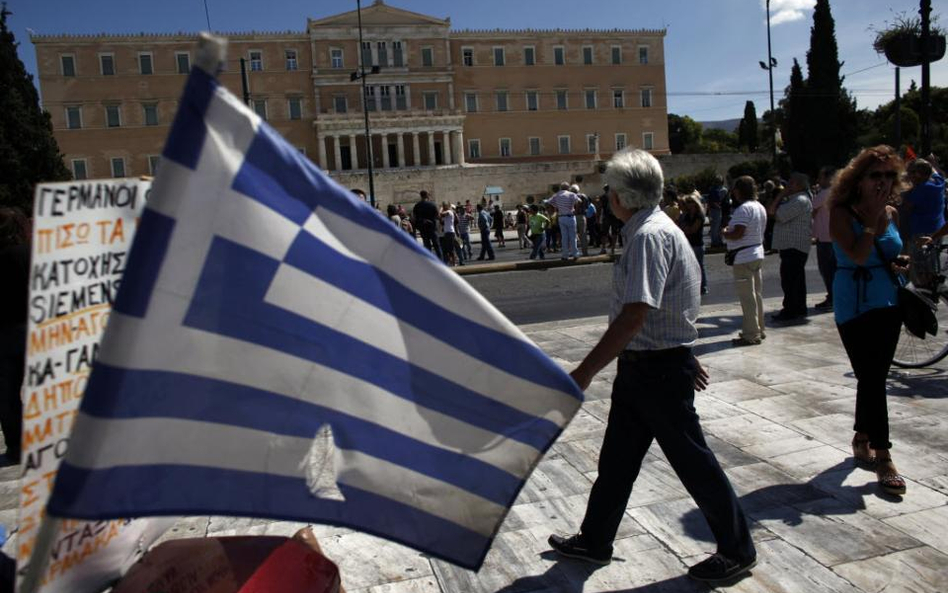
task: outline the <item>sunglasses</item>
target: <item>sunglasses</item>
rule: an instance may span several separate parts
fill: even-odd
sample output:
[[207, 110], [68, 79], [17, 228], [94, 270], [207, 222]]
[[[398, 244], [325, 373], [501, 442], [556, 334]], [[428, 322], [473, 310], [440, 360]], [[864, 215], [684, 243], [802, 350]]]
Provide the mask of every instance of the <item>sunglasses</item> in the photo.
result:
[[881, 171], [876, 170], [867, 174], [868, 178], [874, 181], [878, 181], [884, 179], [892, 181], [896, 180], [898, 177], [898, 172], [890, 170], [885, 171]]

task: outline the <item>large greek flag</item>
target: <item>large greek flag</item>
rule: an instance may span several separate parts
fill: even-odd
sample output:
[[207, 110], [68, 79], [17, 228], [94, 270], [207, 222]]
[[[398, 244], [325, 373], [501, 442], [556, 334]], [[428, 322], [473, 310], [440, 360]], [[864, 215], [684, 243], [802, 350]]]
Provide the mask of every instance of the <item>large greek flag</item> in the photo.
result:
[[490, 304], [397, 227], [327, 177], [204, 71], [193, 69], [163, 155], [161, 170], [143, 215], [114, 308], [48, 508], [50, 515], [90, 519], [160, 515], [227, 514], [340, 524], [398, 541], [466, 567], [478, 568], [501, 521], [536, 463], [578, 409], [582, 396], [574, 382]]

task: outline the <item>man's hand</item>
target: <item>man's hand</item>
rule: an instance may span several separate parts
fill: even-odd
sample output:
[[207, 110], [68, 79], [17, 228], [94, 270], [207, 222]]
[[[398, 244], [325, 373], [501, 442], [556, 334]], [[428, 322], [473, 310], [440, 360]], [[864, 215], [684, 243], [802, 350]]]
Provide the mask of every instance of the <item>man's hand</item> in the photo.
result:
[[703, 367], [696, 357], [695, 359], [696, 375], [695, 374], [694, 385], [695, 391], [699, 392], [705, 390], [709, 383], [709, 375], [707, 370]]
[[571, 377], [580, 388], [581, 391], [585, 391], [589, 386], [593, 377], [593, 376], [583, 371], [583, 367], [581, 366], [573, 370], [570, 374]]

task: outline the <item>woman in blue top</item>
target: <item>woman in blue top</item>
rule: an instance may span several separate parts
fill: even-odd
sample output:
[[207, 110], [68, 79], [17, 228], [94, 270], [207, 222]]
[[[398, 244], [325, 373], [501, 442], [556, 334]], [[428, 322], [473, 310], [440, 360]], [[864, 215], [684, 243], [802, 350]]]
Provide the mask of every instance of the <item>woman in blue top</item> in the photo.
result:
[[904, 166], [898, 154], [889, 145], [863, 149], [837, 177], [831, 191], [830, 231], [837, 260], [837, 268], [833, 285], [835, 317], [839, 333], [857, 379], [853, 455], [857, 462], [874, 465], [881, 488], [887, 493], [900, 495], [906, 492], [905, 481], [898, 473], [891, 459], [886, 398], [886, 379], [901, 331], [901, 319], [897, 304], [897, 290], [890, 271], [897, 274], [905, 271], [904, 262], [898, 259], [902, 244], [897, 228], [897, 211], [887, 204], [899, 194]]

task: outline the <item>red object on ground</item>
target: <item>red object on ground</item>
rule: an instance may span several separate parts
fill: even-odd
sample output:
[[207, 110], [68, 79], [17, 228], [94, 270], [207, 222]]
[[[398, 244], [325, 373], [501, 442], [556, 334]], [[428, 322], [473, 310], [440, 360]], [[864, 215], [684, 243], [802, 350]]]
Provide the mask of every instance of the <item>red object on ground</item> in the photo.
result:
[[248, 536], [241, 537], [197, 538], [168, 541], [149, 551], [121, 580], [113, 589], [112, 593], [339, 593], [341, 588], [338, 567], [317, 550], [297, 539], [269, 536]]

